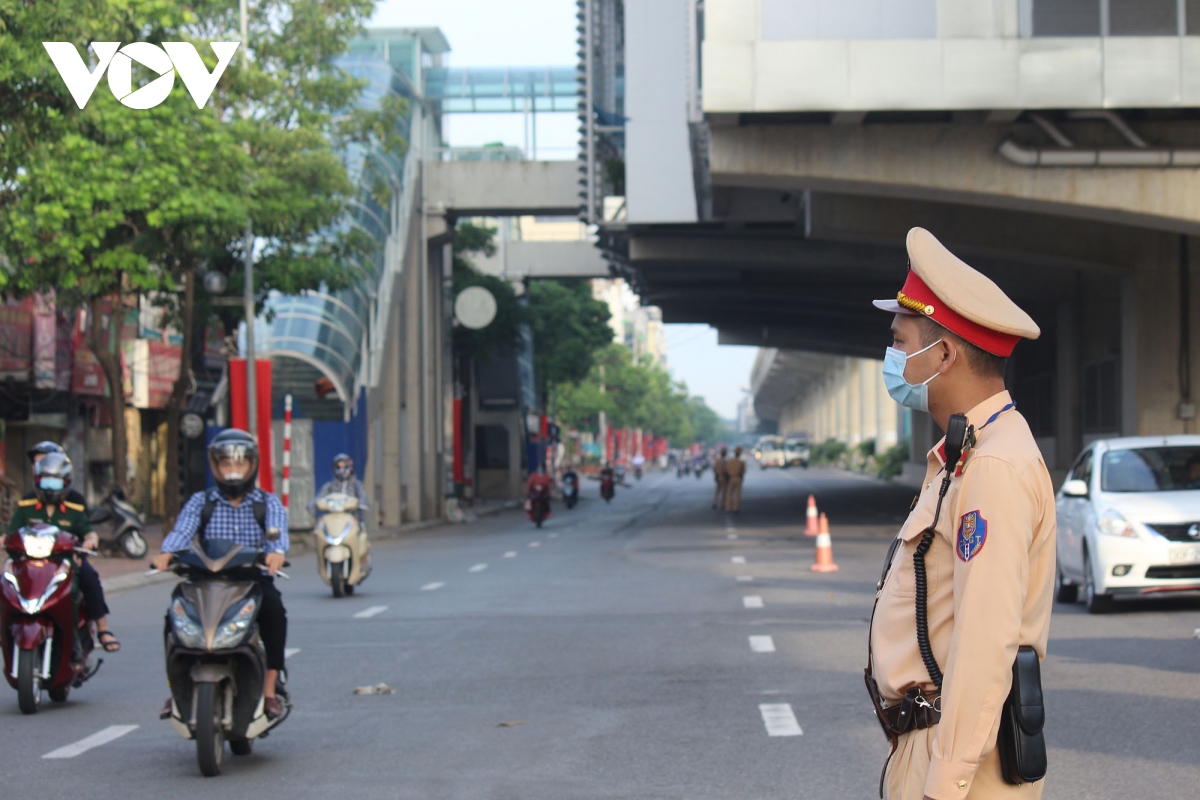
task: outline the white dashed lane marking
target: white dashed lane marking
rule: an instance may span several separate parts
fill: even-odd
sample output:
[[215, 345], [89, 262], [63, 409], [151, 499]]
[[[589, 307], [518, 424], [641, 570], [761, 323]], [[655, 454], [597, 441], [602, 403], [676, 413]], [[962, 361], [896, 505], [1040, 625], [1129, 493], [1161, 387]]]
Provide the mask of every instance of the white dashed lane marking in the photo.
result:
[[756, 635], [749, 637], [750, 646], [753, 652], [760, 653], [771, 653], [776, 651], [775, 645], [771, 636], [767, 635]]
[[467, 570], [471, 573], [476, 573], [484, 571], [488, 568], [488, 564], [484, 563], [480, 563], [473, 566]]
[[755, 579], [751, 576], [740, 575], [742, 576], [736, 576], [736, 580], [740, 582], [750, 582]]
[[557, 538], [558, 534], [553, 532], [548, 534], [548, 538], [552, 539]]
[[528, 547], [532, 548], [536, 548], [541, 546], [541, 542], [540, 541], [537, 541], [533, 542], [529, 542]]
[[760, 704], [759, 709], [769, 736], [775, 737], [798, 736], [802, 735], [802, 731], [796, 719], [791, 704]]
[[763, 600], [761, 596], [744, 596], [743, 599], [744, 607], [749, 609], [758, 608], [763, 608], [764, 606]]
[[509, 551], [503, 554], [503, 558], [514, 558], [519, 554], [515, 551]]
[[285, 658], [289, 658], [301, 652], [301, 648], [285, 648]]
[[83, 739], [52, 751], [42, 756], [43, 759], [64, 759], [73, 758], [90, 750], [108, 743], [122, 737], [138, 728], [138, 725], [113, 725]]
[[727, 534], [727, 539], [732, 540], [737, 540], [738, 538], [738, 534], [734, 533], [729, 533], [731, 534]]
[[747, 559], [743, 556], [733, 556], [731, 559], [731, 563], [736, 564], [745, 564]]
[[384, 605], [385, 606], [373, 606], [353, 614], [353, 618], [361, 619], [365, 619], [373, 617], [387, 610], [388, 606]]
[[433, 591], [442, 588], [446, 585], [444, 582], [434, 582], [425, 585], [421, 587], [421, 591]]

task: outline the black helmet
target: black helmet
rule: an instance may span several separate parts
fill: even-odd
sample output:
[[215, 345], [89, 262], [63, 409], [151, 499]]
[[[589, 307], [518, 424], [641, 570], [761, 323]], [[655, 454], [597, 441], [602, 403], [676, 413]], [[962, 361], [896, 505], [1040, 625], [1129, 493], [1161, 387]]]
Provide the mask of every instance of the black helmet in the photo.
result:
[[[230, 428], [216, 435], [208, 447], [209, 466], [214, 480], [223, 496], [230, 498], [242, 497], [255, 487], [259, 467], [259, 452], [257, 444], [251, 436], [243, 430]], [[220, 464], [225, 458], [245, 462], [245, 469], [228, 478], [221, 473]]]
[[46, 440], [38, 443], [28, 450], [27, 455], [30, 463], [34, 463], [38, 455], [46, 455], [52, 453], [65, 453], [64, 449], [58, 444], [52, 441]]
[[335, 477], [339, 480], [344, 481], [348, 480], [354, 476], [354, 462], [352, 457], [345, 453], [340, 453], [333, 458], [333, 470]]
[[34, 482], [36, 495], [42, 502], [48, 505], [56, 505], [62, 501], [71, 484], [72, 470], [72, 464], [68, 457], [62, 452], [50, 452], [34, 464]]

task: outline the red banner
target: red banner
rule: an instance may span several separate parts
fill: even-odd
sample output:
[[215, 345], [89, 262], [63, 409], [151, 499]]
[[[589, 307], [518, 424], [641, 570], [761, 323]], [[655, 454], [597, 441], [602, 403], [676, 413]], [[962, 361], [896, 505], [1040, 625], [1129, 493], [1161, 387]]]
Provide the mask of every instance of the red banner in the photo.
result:
[[[274, 491], [271, 446], [271, 377], [271, 362], [267, 360], [256, 360], [257, 439], [260, 453], [259, 486], [267, 491]], [[228, 359], [231, 418], [232, 427], [248, 431], [248, 414], [246, 376], [246, 359]]]

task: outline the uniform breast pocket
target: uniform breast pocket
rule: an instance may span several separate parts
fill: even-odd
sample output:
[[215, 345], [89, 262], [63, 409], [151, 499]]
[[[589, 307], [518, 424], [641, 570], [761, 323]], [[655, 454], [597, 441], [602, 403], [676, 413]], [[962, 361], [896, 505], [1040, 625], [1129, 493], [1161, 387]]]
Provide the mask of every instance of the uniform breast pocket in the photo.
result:
[[[897, 597], [916, 597], [916, 571], [914, 559], [914, 553], [922, 538], [919, 533], [910, 540], [902, 542], [896, 552], [888, 579], [889, 590]], [[928, 595], [933, 595], [939, 584], [939, 574], [940, 562], [938, 542], [936, 538], [931, 547], [924, 557], [927, 591]]]

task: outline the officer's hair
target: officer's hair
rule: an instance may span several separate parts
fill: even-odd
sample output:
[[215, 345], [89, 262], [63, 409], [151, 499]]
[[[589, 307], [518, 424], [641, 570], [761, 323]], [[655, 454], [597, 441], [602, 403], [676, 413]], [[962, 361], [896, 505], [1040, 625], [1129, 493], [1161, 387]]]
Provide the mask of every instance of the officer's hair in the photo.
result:
[[927, 317], [915, 317], [919, 330], [920, 330], [922, 346], [928, 346], [949, 335], [953, 338], [973, 372], [982, 377], [991, 378], [995, 377], [1004, 378], [1008, 362], [1007, 358], [994, 355], [965, 340]]

